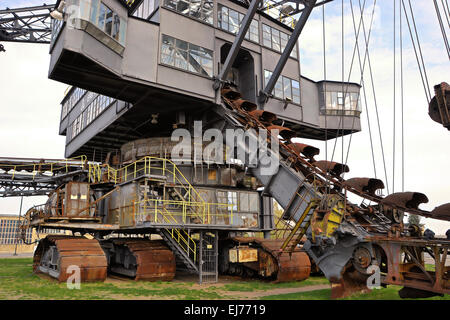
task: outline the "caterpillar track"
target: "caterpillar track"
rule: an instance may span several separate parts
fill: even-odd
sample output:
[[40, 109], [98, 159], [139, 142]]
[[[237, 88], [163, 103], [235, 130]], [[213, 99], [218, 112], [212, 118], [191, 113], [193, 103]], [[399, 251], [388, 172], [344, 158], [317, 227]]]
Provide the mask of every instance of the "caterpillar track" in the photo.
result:
[[239, 267], [231, 265], [226, 266], [222, 266], [222, 272], [242, 276], [246, 274], [255, 275], [262, 278], [273, 280], [277, 282], [299, 281], [307, 279], [310, 275], [311, 269], [311, 265], [310, 260], [307, 254], [299, 248], [289, 253], [280, 251], [283, 240], [264, 239], [248, 237], [234, 237], [229, 240], [231, 246], [237, 246], [238, 250], [246, 250], [257, 249], [257, 261], [242, 262]]
[[40, 241], [34, 255], [33, 266], [35, 272], [44, 273], [61, 282], [67, 281], [70, 276], [74, 275], [79, 267], [80, 282], [96, 282], [105, 280], [108, 272], [131, 278], [135, 280], [156, 281], [172, 281], [175, 275], [175, 259], [172, 252], [163, 241], [153, 241], [145, 239], [117, 239], [100, 241], [81, 237], [50, 235]]
[[77, 268], [79, 268], [80, 281], [84, 282], [105, 281], [107, 274], [107, 262], [105, 254], [97, 240], [80, 237], [50, 235], [40, 241], [34, 255], [33, 262], [33, 268], [35, 272], [45, 273], [61, 282], [67, 281], [70, 276], [75, 274]]
[[172, 252], [163, 241], [156, 240], [136, 239], [115, 239], [101, 243], [108, 257], [108, 268], [110, 272], [124, 276], [130, 277], [135, 280], [156, 281], [171, 281], [175, 276], [176, 266], [174, 254]]

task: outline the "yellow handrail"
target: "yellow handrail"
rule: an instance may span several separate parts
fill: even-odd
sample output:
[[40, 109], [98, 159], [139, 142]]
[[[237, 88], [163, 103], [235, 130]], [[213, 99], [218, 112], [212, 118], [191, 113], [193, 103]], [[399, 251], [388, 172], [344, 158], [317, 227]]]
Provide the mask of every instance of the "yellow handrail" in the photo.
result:
[[[275, 18], [278, 18], [281, 22], [282, 20], [281, 10], [275, 8], [274, 7], [279, 4], [277, 2], [269, 1], [265, 1], [264, 4], [265, 7], [268, 3], [268, 5], [265, 10], [266, 14]], [[283, 14], [284, 18], [290, 18], [291, 20], [290, 22], [286, 23], [284, 23], [292, 28], [295, 28], [295, 18], [291, 15], [287, 14]], [[275, 10], [277, 12], [275, 13], [271, 12], [271, 10]]]
[[[6, 164], [1, 164], [1, 167], [28, 167], [32, 165], [34, 166], [39, 165], [49, 165], [62, 164], [62, 166], [57, 168], [64, 168], [68, 164], [71, 162], [79, 162], [83, 164], [87, 164], [87, 157], [83, 155], [72, 158], [57, 160], [50, 162], [44, 162], [40, 163], [34, 162], [30, 162], [29, 164], [23, 163], [25, 164], [12, 164], [4, 163]], [[15, 160], [11, 158], [12, 162]], [[46, 159], [41, 159], [44, 160]], [[81, 160], [76, 160], [79, 159]]]
[[[168, 172], [171, 181], [178, 186], [184, 189], [186, 193], [188, 203], [195, 202], [205, 202], [195, 188], [191, 185], [189, 181], [179, 169], [175, 163], [168, 159], [148, 156], [146, 156], [128, 165], [118, 169], [113, 168], [108, 165], [101, 166], [98, 164], [89, 164], [89, 178], [93, 183], [98, 182], [102, 182], [102, 167], [105, 172], [108, 180], [115, 183], [115, 184], [127, 181], [130, 177], [135, 178], [139, 176], [143, 173], [143, 175], [151, 175], [152, 173], [158, 173], [162, 176], [165, 176]], [[200, 211], [197, 216], [203, 221], [205, 213]], [[152, 166], [152, 162], [162, 163], [162, 166]], [[143, 165], [143, 168], [138, 166]]]
[[[188, 233], [185, 230], [181, 229], [171, 229], [165, 228], [171, 235], [172, 238], [179, 243], [181, 248], [189, 255], [190, 250], [193, 254], [193, 258], [195, 262], [196, 260], [196, 244], [192, 237], [190, 237]], [[162, 214], [162, 210], [160, 212], [164, 219], [168, 222], [171, 220], [167, 218], [167, 215], [170, 217], [173, 222], [177, 222], [175, 218], [164, 208], [167, 214]], [[187, 248], [185, 248], [180, 244], [184, 243], [185, 244]], [[179, 236], [175, 239], [174, 232]], [[182, 235], [182, 231], [186, 235], [184, 236]], [[192, 243], [192, 249], [190, 244], [190, 243]]]
[[[37, 174], [41, 172], [48, 172], [53, 173], [61, 169], [65, 169], [66, 174], [69, 170], [69, 166], [77, 166], [83, 169], [88, 162], [86, 156], [82, 155], [77, 157], [61, 160], [57, 160], [50, 162], [31, 162], [27, 165], [24, 161], [22, 164], [8, 164], [10, 163], [0, 164], [0, 168], [12, 168], [12, 171], [11, 175], [11, 179], [14, 180], [15, 174], [21, 172], [25, 168], [32, 167], [33, 169], [30, 174], [34, 180]], [[42, 170], [42, 166], [50, 166], [49, 170]], [[10, 162], [20, 161], [20, 159], [15, 160], [13, 158]], [[7, 171], [9, 172], [11, 171], [11, 169]]]
[[[181, 201], [183, 200], [158, 199], [147, 199], [133, 203], [139, 208], [143, 208], [143, 211], [139, 210], [135, 210], [135, 215], [147, 215], [153, 212], [158, 213], [157, 208], [161, 207], [173, 216], [180, 216], [182, 221], [173, 220], [173, 222], [186, 224], [186, 218], [188, 210], [192, 212], [198, 211], [204, 213], [208, 218], [203, 220], [203, 223], [208, 223], [211, 221], [211, 217], [230, 217], [230, 223], [233, 224], [234, 220], [233, 208], [234, 204], [224, 203], [191, 202]], [[222, 207], [222, 211], [227, 213], [212, 213], [211, 207], [215, 206], [218, 211]], [[170, 205], [179, 207], [172, 209], [172, 213], [166, 208], [172, 206]], [[155, 222], [157, 222], [157, 217], [155, 217]], [[178, 210], [180, 206], [182, 210]]]
[[[148, 199], [137, 202], [134, 202], [134, 210], [135, 220], [138, 215], [154, 215], [154, 222], [158, 223], [158, 217], [161, 217], [163, 224], [169, 224], [178, 225], [186, 223], [187, 207], [192, 207], [192, 211], [201, 208], [201, 211], [208, 213], [208, 221], [210, 221], [210, 215], [219, 216], [230, 217], [230, 223], [233, 224], [233, 204], [223, 203], [189, 202], [177, 200], [155, 199]], [[183, 229], [171, 228], [165, 228], [172, 237], [188, 255], [192, 252], [195, 262], [197, 251], [196, 244], [193, 238]], [[228, 213], [220, 214], [211, 214], [211, 206], [226, 207]], [[181, 206], [181, 211], [177, 210], [171, 211], [166, 208], [171, 205]], [[175, 216], [180, 216], [182, 220], [177, 220]]]

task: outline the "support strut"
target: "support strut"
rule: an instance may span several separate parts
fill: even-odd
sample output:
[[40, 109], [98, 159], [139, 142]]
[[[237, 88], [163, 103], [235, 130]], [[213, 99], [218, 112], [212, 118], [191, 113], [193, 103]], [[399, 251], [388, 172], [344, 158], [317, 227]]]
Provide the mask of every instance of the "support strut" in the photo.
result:
[[266, 103], [270, 94], [273, 90], [276, 83], [300, 35], [312, 11], [316, 4], [317, 0], [305, 0], [304, 3], [305, 7], [297, 23], [279, 60], [275, 69], [264, 90], [260, 91], [260, 93], [258, 101], [261, 107]]

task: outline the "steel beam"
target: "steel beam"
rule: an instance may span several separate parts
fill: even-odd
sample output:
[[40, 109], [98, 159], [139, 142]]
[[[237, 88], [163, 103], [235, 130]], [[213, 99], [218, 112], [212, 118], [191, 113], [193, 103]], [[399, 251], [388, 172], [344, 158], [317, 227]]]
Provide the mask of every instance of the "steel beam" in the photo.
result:
[[56, 4], [51, 4], [47, 5], [45, 4], [40, 6], [36, 6], [17, 8], [11, 9], [7, 7], [6, 9], [2, 10], [0, 10], [0, 15], [3, 14], [15, 13], [26, 12], [31, 12], [36, 10], [53, 9], [55, 5]]
[[50, 11], [54, 8], [54, 4], [46, 5], [11, 9], [7, 8], [0, 11], [0, 41], [11, 42], [36, 43], [50, 43], [52, 30], [51, 29], [51, 22]]
[[317, 0], [305, 0], [304, 2], [305, 6], [298, 21], [278, 62], [275, 68], [269, 81], [264, 90], [260, 91], [258, 102], [259, 102], [262, 107], [267, 101], [291, 53], [308, 19], [311, 13], [317, 2]]
[[227, 56], [226, 60], [222, 69], [219, 75], [215, 80], [213, 86], [215, 90], [219, 90], [221, 82], [225, 81], [228, 74], [236, 58], [241, 47], [242, 43], [249, 28], [252, 20], [260, 4], [261, 0], [253, 0], [250, 5], [240, 27], [239, 31]]

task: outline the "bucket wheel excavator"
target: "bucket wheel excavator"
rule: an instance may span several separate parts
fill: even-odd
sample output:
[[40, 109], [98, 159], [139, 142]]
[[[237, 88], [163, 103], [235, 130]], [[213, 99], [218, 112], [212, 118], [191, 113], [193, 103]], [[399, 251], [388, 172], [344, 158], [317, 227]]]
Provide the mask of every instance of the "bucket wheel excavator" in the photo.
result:
[[[257, 180], [265, 195], [276, 200], [284, 210], [282, 217], [289, 229], [287, 236], [281, 239], [264, 239], [234, 236], [229, 233], [222, 237], [223, 227], [210, 222], [209, 205], [196, 192], [190, 183], [168, 159], [145, 157], [129, 163], [104, 164], [90, 163], [84, 158], [79, 161], [32, 161], [12, 160], [0, 165], [0, 192], [5, 196], [23, 195], [26, 188], [30, 195], [49, 195], [47, 204], [29, 209], [21, 225], [22, 237], [28, 228], [68, 230], [73, 235], [49, 235], [38, 243], [33, 262], [34, 271], [45, 273], [60, 281], [67, 281], [73, 266], [78, 266], [82, 281], [104, 281], [108, 273], [119, 274], [136, 280], [169, 281], [175, 277], [177, 267], [181, 265], [189, 271], [208, 276], [205, 265], [219, 261], [219, 272], [242, 276], [251, 276], [278, 281], [302, 280], [308, 278], [313, 267], [317, 267], [333, 285], [333, 296], [338, 297], [366, 287], [374, 272], [378, 272], [381, 285], [399, 285], [404, 287], [401, 294], [406, 297], [442, 294], [450, 294], [450, 267], [446, 264], [450, 241], [423, 234], [418, 226], [403, 224], [404, 213], [450, 222], [450, 204], [444, 204], [430, 212], [419, 209], [419, 205], [428, 202], [427, 196], [419, 192], [401, 192], [382, 197], [383, 180], [365, 177], [345, 180], [342, 175], [351, 170], [347, 164], [315, 159], [321, 152], [318, 148], [298, 142], [297, 133], [281, 124], [276, 114], [261, 109], [254, 103], [242, 98], [241, 93], [222, 79], [215, 83], [215, 90], [220, 89], [221, 102], [214, 105], [202, 116], [208, 118], [210, 126], [224, 133], [228, 129], [243, 130], [250, 141], [258, 142], [264, 140], [268, 146], [280, 146], [277, 152], [267, 149], [254, 165], [245, 166], [245, 174]], [[450, 129], [448, 85], [443, 83], [435, 88], [436, 96], [429, 105], [429, 117]], [[295, 35], [288, 42], [282, 56], [287, 60], [316, 1], [303, 1], [305, 8], [294, 29]], [[243, 21], [246, 25], [237, 36], [232, 48], [239, 48], [257, 8], [257, 1], [253, 1]], [[259, 97], [264, 100], [272, 90], [285, 62], [277, 64], [266, 89]], [[425, 265], [425, 253], [434, 260], [434, 271], [428, 270]], [[223, 73], [227, 75], [234, 58], [228, 54]], [[230, 197], [222, 203], [213, 203], [214, 208], [230, 206]], [[266, 175], [267, 165], [276, 163], [276, 170]], [[349, 193], [363, 200], [358, 204], [349, 200]], [[248, 151], [248, 146], [244, 140], [237, 148]]]

